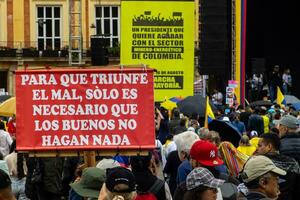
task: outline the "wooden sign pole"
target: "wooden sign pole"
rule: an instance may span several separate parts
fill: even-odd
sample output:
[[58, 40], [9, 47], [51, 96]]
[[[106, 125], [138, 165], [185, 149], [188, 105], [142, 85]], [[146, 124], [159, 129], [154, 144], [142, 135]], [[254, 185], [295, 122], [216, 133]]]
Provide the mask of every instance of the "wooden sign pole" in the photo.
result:
[[84, 151], [84, 163], [85, 163], [87, 167], [95, 167], [96, 165], [96, 155], [95, 151]]

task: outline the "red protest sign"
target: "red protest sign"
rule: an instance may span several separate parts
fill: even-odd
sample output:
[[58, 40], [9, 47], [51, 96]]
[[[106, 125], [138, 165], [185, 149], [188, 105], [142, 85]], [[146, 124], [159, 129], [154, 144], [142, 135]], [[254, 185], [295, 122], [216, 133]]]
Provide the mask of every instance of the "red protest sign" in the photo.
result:
[[16, 107], [17, 129], [17, 149], [22, 150], [61, 150], [80, 149], [84, 150], [93, 149], [147, 149], [155, 147], [154, 108], [153, 85], [153, 70], [137, 69], [100, 69], [78, 70], [74, 69], [54, 70], [46, 70], [16, 71], [16, 99], [17, 103]]

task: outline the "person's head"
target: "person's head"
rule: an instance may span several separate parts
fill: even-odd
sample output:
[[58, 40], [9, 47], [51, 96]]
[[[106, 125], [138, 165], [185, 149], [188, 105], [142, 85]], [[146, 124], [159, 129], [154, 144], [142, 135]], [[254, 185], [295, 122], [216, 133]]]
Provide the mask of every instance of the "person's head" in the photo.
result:
[[239, 113], [235, 113], [233, 116], [233, 120], [236, 121], [240, 121], [240, 114]]
[[199, 140], [199, 136], [194, 132], [190, 131], [186, 131], [177, 135], [175, 135], [173, 139], [177, 147], [178, 152], [180, 160], [182, 161], [188, 158], [189, 158], [190, 152], [190, 150], [195, 141], [197, 141]]
[[207, 140], [214, 144], [218, 147], [221, 142], [221, 139], [219, 133], [215, 131], [209, 131], [208, 137]]
[[261, 111], [261, 107], [257, 106], [256, 106], [254, 110], [255, 115], [256, 114], [259, 114]]
[[118, 199], [131, 200], [135, 199], [136, 195], [136, 183], [135, 178], [132, 172], [129, 170], [125, 168], [121, 167], [115, 167], [117, 168], [108, 169], [106, 173], [106, 179], [105, 184], [107, 195], [107, 200], [113, 200]]
[[280, 145], [281, 144], [280, 139], [277, 134], [271, 133], [266, 133], [261, 135], [259, 140], [257, 149], [256, 150], [256, 154], [259, 155], [265, 155], [267, 153], [272, 152], [279, 151]]
[[148, 155], [144, 156], [134, 156], [130, 157], [130, 164], [133, 172], [145, 172], [149, 171], [154, 175], [158, 174], [157, 173], [157, 168], [160, 162], [160, 156], [156, 150], [148, 152]]
[[274, 127], [273, 126], [270, 130], [270, 133], [275, 133], [273, 134], [279, 135], [279, 131], [278, 128]]
[[174, 108], [172, 111], [172, 118], [178, 119], [179, 117], [180, 119], [180, 113], [178, 109], [179, 108]]
[[186, 125], [187, 120], [184, 116], [184, 118], [181, 118], [179, 123], [181, 127], [185, 127]]
[[111, 158], [104, 158], [102, 159], [97, 163], [96, 167], [105, 171], [108, 169], [116, 167], [119, 167], [120, 165], [120, 163], [118, 161], [114, 160]]
[[204, 140], [199, 140], [201, 141], [196, 141], [192, 146], [190, 152], [190, 162], [193, 168], [200, 167], [213, 167], [218, 166], [223, 164], [223, 162], [218, 156], [218, 149], [216, 145], [208, 141]]
[[281, 119], [281, 115], [280, 111], [275, 111], [275, 113], [273, 119], [276, 120], [280, 120]]
[[160, 111], [165, 120], [169, 119], [169, 111], [166, 109], [162, 107], [160, 107]]
[[104, 182], [106, 177], [105, 172], [104, 170], [94, 167], [88, 167], [83, 170], [81, 177], [81, 179], [77, 182], [70, 184], [70, 186], [76, 193], [82, 197], [89, 198], [98, 198], [102, 186]]
[[282, 137], [287, 133], [289, 132], [293, 133], [296, 132], [299, 127], [299, 122], [297, 118], [291, 115], [287, 115], [283, 117], [282, 118], [279, 122], [278, 128], [279, 130], [279, 136]]
[[148, 171], [150, 168], [152, 158], [152, 154], [150, 151], [149, 154], [145, 156], [131, 156], [130, 159], [130, 163], [132, 170], [133, 171], [137, 171], [141, 172]]
[[193, 112], [191, 115], [190, 119], [192, 120], [196, 120], [196, 122], [199, 118], [199, 114], [197, 112]]
[[255, 191], [260, 192], [264, 194], [269, 198], [274, 199], [278, 198], [279, 193], [280, 195], [279, 184], [279, 180], [278, 176], [281, 175], [286, 175], [285, 171], [275, 166], [275, 165], [270, 159], [265, 156], [260, 155], [258, 156], [254, 156], [250, 157], [248, 161], [245, 163], [243, 171], [241, 172], [241, 176], [245, 184], [250, 191]]
[[187, 191], [184, 195], [184, 200], [196, 200], [194, 199], [201, 200], [216, 200], [217, 196], [217, 190], [224, 182], [224, 180], [218, 179], [216, 179], [213, 175], [208, 169], [200, 167], [193, 169], [187, 177], [186, 183]]
[[191, 121], [190, 119], [190, 126], [194, 128], [195, 129], [199, 127], [199, 124], [197, 120], [192, 119]]
[[249, 137], [245, 134], [241, 137], [240, 144], [238, 145], [243, 146], [250, 146]]
[[198, 131], [198, 132], [200, 139], [204, 139], [208, 138], [209, 133], [209, 129], [204, 127], [201, 127]]
[[0, 169], [0, 199], [7, 200], [16, 200], [13, 194], [11, 186], [11, 181], [7, 173]]
[[262, 106], [260, 110], [260, 115], [266, 115], [267, 111], [267, 108], [264, 106]]
[[274, 72], [279, 72], [280, 67], [278, 66], [280, 65], [275, 65], [273, 69]]

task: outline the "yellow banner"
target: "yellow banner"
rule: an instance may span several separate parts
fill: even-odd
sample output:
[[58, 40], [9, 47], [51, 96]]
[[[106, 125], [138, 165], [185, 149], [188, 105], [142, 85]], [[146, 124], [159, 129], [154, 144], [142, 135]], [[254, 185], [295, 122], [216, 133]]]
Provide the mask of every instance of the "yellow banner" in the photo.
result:
[[121, 1], [121, 64], [127, 65], [130, 64], [145, 64], [157, 70], [154, 77], [154, 91], [155, 101], [163, 101], [167, 97], [181, 96], [183, 97], [193, 95], [194, 65], [194, 1]]
[[241, 102], [241, 98], [240, 100], [241, 94], [241, 87], [240, 87], [242, 83], [241, 82], [241, 13], [242, 9], [241, 0], [236, 0], [235, 3], [235, 25], [236, 23], [235, 32], [235, 80], [237, 80], [239, 84], [238, 83], [238, 87], [235, 90], [236, 98], [237, 96], [237, 101], [240, 105]]

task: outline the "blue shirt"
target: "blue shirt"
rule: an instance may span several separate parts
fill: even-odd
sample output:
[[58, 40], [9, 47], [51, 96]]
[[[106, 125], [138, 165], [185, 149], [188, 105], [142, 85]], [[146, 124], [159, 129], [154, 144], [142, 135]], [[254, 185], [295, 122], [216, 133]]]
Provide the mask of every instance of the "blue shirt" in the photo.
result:
[[186, 160], [184, 161], [180, 164], [178, 168], [177, 179], [177, 185], [178, 185], [183, 182], [185, 182], [188, 174], [192, 171], [192, 167], [189, 161], [190, 160]]
[[244, 123], [240, 121], [234, 121], [233, 120], [232, 125], [237, 128], [241, 135], [242, 134], [247, 131], [246, 130]]

